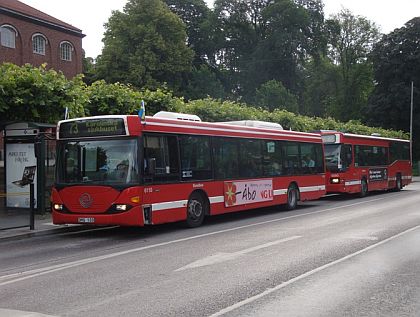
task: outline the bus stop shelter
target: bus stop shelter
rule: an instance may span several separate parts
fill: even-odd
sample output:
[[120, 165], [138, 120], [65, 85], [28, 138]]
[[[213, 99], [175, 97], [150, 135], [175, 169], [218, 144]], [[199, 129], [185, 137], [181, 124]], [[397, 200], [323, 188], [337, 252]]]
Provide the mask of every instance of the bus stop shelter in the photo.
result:
[[27, 226], [31, 226], [31, 208], [38, 213], [45, 213], [49, 208], [49, 198], [50, 188], [54, 179], [55, 151], [55, 125], [50, 124], [27, 122], [15, 122], [1, 125], [0, 156], [0, 230], [5, 229]]

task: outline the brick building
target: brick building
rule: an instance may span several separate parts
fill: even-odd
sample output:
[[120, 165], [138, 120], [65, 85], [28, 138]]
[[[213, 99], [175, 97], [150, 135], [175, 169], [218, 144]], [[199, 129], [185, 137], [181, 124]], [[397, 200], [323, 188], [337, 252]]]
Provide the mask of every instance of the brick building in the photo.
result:
[[83, 55], [82, 46], [82, 39], [84, 35], [81, 30], [71, 25], [57, 19], [21, 2], [16, 0], [0, 0], [0, 63], [9, 62], [19, 65], [27, 63], [37, 66], [47, 62], [48, 67], [57, 70], [61, 70], [67, 78], [71, 78], [82, 72], [82, 59]]

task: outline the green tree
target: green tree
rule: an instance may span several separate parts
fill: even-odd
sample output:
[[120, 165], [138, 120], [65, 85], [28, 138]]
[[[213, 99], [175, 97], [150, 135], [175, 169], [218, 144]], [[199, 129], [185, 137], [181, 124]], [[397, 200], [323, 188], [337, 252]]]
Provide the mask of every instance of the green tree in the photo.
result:
[[346, 121], [353, 118], [359, 119], [363, 117], [363, 113], [367, 105], [368, 97], [373, 89], [373, 78], [372, 65], [368, 58], [369, 53], [372, 51], [373, 45], [379, 41], [380, 37], [380, 33], [377, 26], [372, 22], [363, 17], [353, 15], [348, 9], [343, 9], [340, 13], [336, 15], [327, 23], [329, 27], [331, 48], [329, 52], [329, 56], [335, 65], [338, 65], [340, 77], [339, 83], [339, 90], [337, 93], [337, 102], [335, 106], [329, 110], [329, 114], [339, 119]]
[[88, 85], [92, 84], [96, 79], [96, 69], [95, 60], [91, 57], [87, 57], [83, 56], [82, 62], [83, 74], [83, 81]]
[[297, 98], [284, 87], [282, 83], [275, 80], [270, 80], [262, 85], [257, 89], [256, 93], [255, 104], [260, 107], [272, 111], [276, 109], [283, 109], [292, 112], [298, 112], [298, 107]]
[[321, 56], [318, 58], [312, 58], [305, 63], [304, 72], [305, 73], [304, 80], [304, 91], [302, 99], [303, 113], [319, 117], [331, 116], [339, 98], [338, 94], [339, 90], [339, 84], [341, 80], [337, 65], [335, 65], [325, 56]]
[[212, 12], [207, 6], [204, 0], [164, 0], [171, 10], [173, 12], [179, 16], [186, 25], [187, 39], [188, 46], [195, 52], [194, 61], [194, 65], [198, 66], [207, 62], [209, 58], [214, 54], [214, 45], [212, 39], [214, 35], [212, 26], [210, 20]]
[[110, 82], [118, 82], [129, 83], [140, 88], [150, 88], [154, 89], [165, 83], [172, 89], [176, 90], [182, 82], [182, 76], [191, 69], [191, 63], [193, 56], [193, 51], [187, 47], [185, 26], [179, 17], [170, 11], [167, 5], [160, 0], [130, 0], [124, 8], [123, 12], [114, 11], [108, 22], [105, 24], [106, 30], [103, 41], [104, 47], [102, 54], [98, 58], [97, 65], [98, 77]]
[[68, 107], [70, 117], [84, 116], [84, 107], [88, 101], [85, 91], [85, 85], [82, 80], [82, 76], [77, 76], [69, 80], [60, 72], [52, 70], [47, 70], [46, 65], [39, 67], [34, 67], [28, 64], [21, 67], [11, 64], [5, 63], [0, 66], [0, 113], [1, 121], [31, 121], [49, 123], [54, 123], [63, 118], [65, 110]]
[[219, 44], [218, 54], [217, 58], [224, 69], [228, 71], [230, 86], [230, 90], [247, 102], [251, 102], [255, 96], [256, 88], [272, 79], [282, 82], [284, 86], [295, 94], [300, 94], [302, 89], [301, 85], [302, 77], [301, 66], [307, 57], [320, 52], [325, 45], [325, 41], [321, 40], [323, 32], [323, 19], [322, 2], [315, 0], [256, 0], [244, 1], [216, 0], [214, 11], [220, 22], [220, 28], [224, 37], [224, 42]]
[[216, 77], [216, 72], [211, 70], [206, 64], [204, 64], [194, 68], [192, 72], [189, 74], [189, 78], [187, 86], [184, 91], [184, 95], [187, 100], [196, 99], [200, 99], [208, 97], [216, 98], [217, 99], [221, 99], [225, 97], [224, 87], [221, 81]]
[[[365, 119], [367, 122], [376, 126], [381, 126], [394, 129], [409, 130], [410, 110], [411, 84], [414, 81], [414, 135], [417, 136], [420, 130], [420, 25], [420, 17], [416, 17], [406, 23], [403, 27], [396, 29], [389, 34], [384, 36], [375, 46], [371, 56], [374, 67], [374, 75], [376, 84], [373, 92], [370, 98], [368, 109]], [[420, 142], [416, 136], [415, 141], [415, 153], [417, 158], [420, 158]]]

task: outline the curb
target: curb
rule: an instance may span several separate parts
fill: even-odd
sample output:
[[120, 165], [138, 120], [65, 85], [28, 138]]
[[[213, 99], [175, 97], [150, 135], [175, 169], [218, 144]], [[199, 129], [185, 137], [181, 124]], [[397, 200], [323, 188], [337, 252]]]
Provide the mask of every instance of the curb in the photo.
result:
[[[98, 227], [82, 225], [78, 226], [70, 226], [72, 227], [67, 226], [63, 227], [47, 229], [36, 231], [36, 230], [28, 232], [17, 233], [8, 235], [7, 236], [7, 232], [4, 237], [0, 236], [0, 242], [15, 240], [19, 240], [34, 237], [38, 237], [51, 235], [64, 233], [68, 233], [86, 231], [93, 229]], [[5, 231], [7, 230], [6, 228]]]

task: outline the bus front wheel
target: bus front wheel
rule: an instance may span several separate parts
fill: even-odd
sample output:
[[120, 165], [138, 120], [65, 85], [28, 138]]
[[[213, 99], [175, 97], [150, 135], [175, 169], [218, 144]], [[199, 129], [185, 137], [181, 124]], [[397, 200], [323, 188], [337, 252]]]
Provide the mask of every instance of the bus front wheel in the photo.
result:
[[296, 208], [297, 206], [299, 196], [299, 192], [296, 186], [297, 185], [291, 184], [288, 189], [287, 194], [287, 198], [286, 209], [288, 210], [292, 210]]
[[187, 216], [186, 223], [187, 227], [192, 228], [198, 227], [199, 226], [203, 223], [206, 212], [207, 205], [204, 200], [202, 196], [198, 193], [193, 193], [190, 198], [188, 202], [187, 209]]

